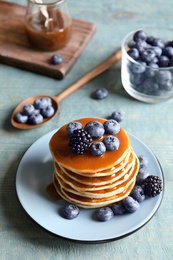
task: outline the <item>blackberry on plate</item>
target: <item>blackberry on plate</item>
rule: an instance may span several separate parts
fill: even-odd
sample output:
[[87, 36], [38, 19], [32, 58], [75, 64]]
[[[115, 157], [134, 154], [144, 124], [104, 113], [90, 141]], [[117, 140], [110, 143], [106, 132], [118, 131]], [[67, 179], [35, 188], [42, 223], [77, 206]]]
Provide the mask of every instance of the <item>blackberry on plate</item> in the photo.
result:
[[69, 145], [71, 149], [72, 153], [79, 155], [77, 154], [83, 155], [89, 148], [92, 141], [90, 134], [88, 134], [88, 132], [83, 129], [76, 129], [75, 131], [74, 129], [72, 136], [71, 134]]
[[146, 196], [150, 197], [154, 197], [160, 194], [162, 190], [162, 181], [158, 176], [150, 175], [144, 180], [143, 184], [144, 192]]

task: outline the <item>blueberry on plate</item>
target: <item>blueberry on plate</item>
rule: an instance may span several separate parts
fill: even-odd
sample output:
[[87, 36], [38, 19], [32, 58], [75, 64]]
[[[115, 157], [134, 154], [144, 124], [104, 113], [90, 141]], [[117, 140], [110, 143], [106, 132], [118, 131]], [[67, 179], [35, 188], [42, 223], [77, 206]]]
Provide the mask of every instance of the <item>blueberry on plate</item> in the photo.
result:
[[108, 93], [108, 90], [105, 88], [98, 88], [98, 90], [97, 88], [93, 94], [93, 98], [99, 100], [101, 100], [107, 97]]
[[123, 121], [125, 117], [125, 112], [121, 111], [115, 111], [113, 112], [112, 113], [111, 118], [118, 122], [119, 123]]
[[62, 212], [63, 216], [67, 219], [71, 219], [70, 220], [75, 218], [79, 215], [80, 211], [78, 207], [77, 206], [72, 204], [70, 204], [66, 205], [62, 210]]
[[103, 142], [105, 144], [106, 148], [106, 150], [111, 150], [109, 151], [118, 150], [119, 146], [120, 143], [118, 138], [112, 135], [107, 135], [109, 136], [104, 137]]
[[22, 112], [23, 114], [29, 116], [33, 114], [34, 114], [35, 109], [33, 105], [32, 104], [28, 104], [24, 106]]
[[144, 200], [145, 200], [145, 195], [144, 191], [142, 187], [138, 185], [136, 185], [131, 192], [130, 196], [140, 203], [141, 202]]
[[61, 55], [59, 54], [54, 54], [51, 58], [50, 63], [54, 65], [58, 65], [62, 63], [63, 61], [63, 59]]
[[111, 208], [115, 216], [116, 215], [123, 215], [126, 211], [126, 209], [123, 203], [122, 202], [119, 202], [112, 204]]
[[41, 113], [44, 118], [49, 118], [54, 115], [55, 110], [54, 110], [53, 106], [48, 106], [46, 107], [42, 109], [41, 108]]
[[114, 214], [111, 208], [107, 206], [103, 207], [97, 210], [97, 219], [100, 221], [107, 221], [113, 218]]
[[139, 201], [137, 201], [133, 198], [131, 196], [127, 196], [123, 201], [123, 203], [128, 212], [132, 213], [139, 209], [140, 205], [138, 202]]
[[143, 156], [145, 155], [142, 155], [138, 156], [138, 157], [140, 165], [139, 168], [143, 167], [148, 165], [148, 161], [147, 157]]
[[105, 133], [113, 135], [111, 134], [115, 134], [119, 132], [120, 130], [120, 126], [118, 122], [113, 119], [110, 119], [104, 122]]
[[21, 123], [27, 123], [28, 119], [28, 116], [23, 114], [24, 113], [18, 112], [16, 113], [14, 118], [16, 122]]
[[91, 138], [99, 138], [104, 134], [105, 130], [103, 126], [100, 122], [96, 121], [91, 121], [89, 122], [85, 125], [84, 130], [88, 132], [90, 134]]
[[143, 168], [140, 168], [136, 177], [136, 184], [138, 185], [142, 185], [143, 181], [149, 176], [149, 173], [146, 167], [141, 167]]
[[70, 137], [73, 133], [73, 131], [78, 129], [82, 129], [82, 124], [79, 122], [73, 121], [69, 123], [66, 128], [66, 132], [67, 136], [69, 136]]
[[37, 98], [34, 102], [34, 104], [33, 104], [36, 109], [43, 109], [50, 105], [51, 105], [51, 99], [48, 97], [44, 97], [42, 98]]
[[28, 119], [28, 122], [26, 123], [33, 125], [39, 124], [42, 123], [43, 119], [43, 116], [40, 114], [35, 114], [31, 115]]
[[90, 151], [93, 156], [99, 156], [103, 155], [106, 151], [106, 147], [103, 142], [93, 142], [90, 147]]

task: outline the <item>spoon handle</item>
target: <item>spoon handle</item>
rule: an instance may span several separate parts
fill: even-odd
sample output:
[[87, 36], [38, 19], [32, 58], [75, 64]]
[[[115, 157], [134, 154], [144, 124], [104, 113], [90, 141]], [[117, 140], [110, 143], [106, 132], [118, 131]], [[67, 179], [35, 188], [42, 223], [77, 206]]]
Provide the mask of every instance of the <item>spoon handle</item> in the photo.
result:
[[83, 76], [78, 80], [55, 97], [57, 101], [58, 102], [59, 102], [77, 90], [91, 80], [109, 68], [116, 63], [121, 59], [121, 49], [118, 50], [110, 56], [95, 67], [88, 72], [88, 73]]

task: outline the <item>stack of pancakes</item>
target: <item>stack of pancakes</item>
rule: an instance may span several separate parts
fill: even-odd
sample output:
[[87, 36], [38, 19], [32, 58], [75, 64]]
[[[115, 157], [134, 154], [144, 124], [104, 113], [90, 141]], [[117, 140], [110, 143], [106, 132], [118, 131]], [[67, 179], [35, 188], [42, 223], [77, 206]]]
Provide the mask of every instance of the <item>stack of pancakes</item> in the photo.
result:
[[[50, 150], [54, 159], [54, 168], [53, 183], [58, 194], [64, 199], [69, 202], [84, 208], [96, 208], [108, 205], [121, 200], [129, 195], [134, 186], [139, 167], [139, 161], [130, 144], [129, 138], [126, 132], [121, 127], [120, 131], [115, 136], [119, 139], [120, 143], [119, 149], [114, 151], [107, 151], [101, 156], [96, 157], [91, 155], [89, 151], [83, 155], [78, 155], [72, 154], [68, 146], [69, 138], [66, 134], [66, 124], [54, 134], [50, 141]], [[104, 124], [105, 119], [95, 118], [84, 118], [75, 121], [81, 122], [84, 127], [89, 121], [96, 120]]]

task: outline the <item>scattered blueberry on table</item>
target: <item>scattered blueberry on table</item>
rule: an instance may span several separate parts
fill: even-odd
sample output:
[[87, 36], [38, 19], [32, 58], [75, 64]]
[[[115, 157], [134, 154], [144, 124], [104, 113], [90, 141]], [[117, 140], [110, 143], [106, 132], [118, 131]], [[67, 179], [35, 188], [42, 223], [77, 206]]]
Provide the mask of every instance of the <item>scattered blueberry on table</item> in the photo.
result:
[[125, 112], [117, 110], [115, 111], [113, 111], [111, 115], [111, 119], [113, 119], [119, 123], [123, 121], [125, 117]]
[[92, 97], [97, 100], [101, 100], [107, 97], [108, 95], [108, 90], [105, 88], [99, 88], [97, 89], [93, 92]]
[[49, 97], [45, 97], [43, 98], [37, 98], [34, 102], [33, 104], [28, 104], [23, 107], [22, 111], [21, 111], [17, 113], [16, 114], [14, 118], [16, 122], [24, 124], [27, 124], [34, 125], [42, 123], [44, 118], [49, 118], [53, 116], [55, 111], [54, 110], [51, 99]]

